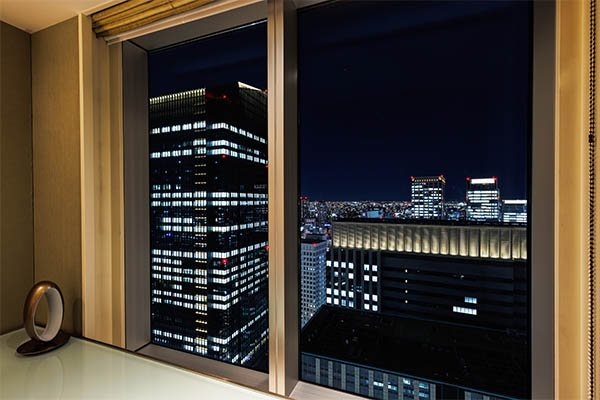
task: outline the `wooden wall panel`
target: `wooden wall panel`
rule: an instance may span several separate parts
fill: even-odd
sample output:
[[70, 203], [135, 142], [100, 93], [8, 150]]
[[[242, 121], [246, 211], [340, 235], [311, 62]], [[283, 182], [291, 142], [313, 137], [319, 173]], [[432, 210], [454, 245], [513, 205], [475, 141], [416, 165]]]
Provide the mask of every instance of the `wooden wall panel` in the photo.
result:
[[33, 219], [32, 196], [32, 143], [31, 120], [31, 61], [30, 57], [31, 39], [29, 34], [0, 21], [0, 70], [1, 74], [0, 91], [0, 206], [0, 334], [22, 327], [22, 310], [26, 295], [33, 282]]
[[36, 281], [48, 279], [56, 282], [62, 290], [65, 302], [65, 312], [63, 328], [68, 332], [77, 335], [81, 334], [82, 319], [81, 258], [80, 135], [79, 102], [78, 31], [77, 18], [73, 18], [33, 34], [31, 43], [32, 87], [33, 168], [35, 271], [34, 277]]
[[81, 154], [81, 170], [82, 244], [83, 336], [117, 346], [125, 346], [124, 275], [123, 219], [123, 160], [121, 64], [121, 44], [114, 44], [111, 49], [103, 39], [96, 38], [91, 28], [91, 19], [81, 14], [79, 18], [79, 58], [81, 128], [80, 132]]

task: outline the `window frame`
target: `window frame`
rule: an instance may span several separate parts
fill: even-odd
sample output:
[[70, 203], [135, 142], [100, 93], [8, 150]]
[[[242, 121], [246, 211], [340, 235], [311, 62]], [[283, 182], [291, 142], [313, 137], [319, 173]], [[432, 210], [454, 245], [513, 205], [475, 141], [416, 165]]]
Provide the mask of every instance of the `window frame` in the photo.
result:
[[[207, 10], [201, 9], [153, 26], [106, 39], [109, 44], [122, 43], [123, 157], [124, 196], [125, 314], [125, 348], [174, 364], [226, 378], [236, 382], [287, 396], [297, 387], [310, 387], [310, 391], [324, 397], [331, 396], [332, 389], [299, 381], [300, 356], [298, 343], [299, 329], [297, 203], [298, 191], [297, 94], [297, 42], [296, 9], [320, 4], [323, 0], [221, 0]], [[180, 36], [170, 35], [174, 44], [191, 31], [203, 35], [222, 31], [225, 23], [230, 28], [244, 24], [244, 18], [262, 6], [267, 20], [268, 72], [269, 230], [269, 374], [151, 344], [150, 339], [149, 219], [148, 205], [149, 181], [148, 177], [147, 56], [145, 49], [130, 41], [143, 35], [158, 35], [164, 29], [178, 30], [177, 26], [190, 22], [196, 26], [196, 30], [179, 27]], [[555, 393], [555, 307], [555, 250], [555, 182], [554, 178], [555, 164], [555, 35], [556, 1], [533, 1], [532, 126], [530, 216], [531, 226], [528, 243], [531, 260], [531, 389], [533, 398], [553, 398]], [[337, 396], [343, 396], [342, 392], [332, 391]]]

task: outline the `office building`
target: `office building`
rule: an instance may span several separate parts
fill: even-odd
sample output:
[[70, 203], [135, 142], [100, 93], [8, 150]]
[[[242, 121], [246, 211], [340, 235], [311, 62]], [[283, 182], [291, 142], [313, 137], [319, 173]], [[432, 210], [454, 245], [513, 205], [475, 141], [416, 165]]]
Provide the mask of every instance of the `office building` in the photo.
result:
[[266, 93], [242, 83], [232, 85], [192, 90], [150, 99], [150, 172], [151, 205], [150, 228], [151, 238], [152, 342], [158, 344], [224, 361], [265, 370], [268, 326], [267, 187], [267, 148]]
[[310, 215], [310, 203], [308, 197], [304, 196], [300, 196], [299, 199], [299, 218], [301, 222], [304, 222]]
[[334, 221], [332, 232], [332, 242], [327, 261], [326, 303], [333, 306], [400, 316], [410, 316], [444, 322], [511, 331], [524, 335], [527, 329], [527, 232], [525, 227], [501, 224], [485, 225], [461, 222], [432, 221], [416, 224], [400, 220], [365, 221], [357, 219]]
[[503, 200], [502, 205], [502, 221], [506, 223], [518, 223], [527, 224], [527, 200]]
[[406, 318], [333, 307], [325, 305], [305, 327], [301, 336], [301, 377], [307, 381], [371, 398], [390, 400], [410, 399], [415, 400], [444, 400], [448, 399], [489, 400], [527, 398], [529, 376], [519, 367], [527, 362], [527, 343], [524, 337], [511, 335], [505, 332], [410, 318]]
[[307, 237], [301, 241], [300, 270], [300, 285], [301, 291], [300, 295], [301, 309], [301, 327], [304, 327], [307, 322], [313, 317], [322, 305], [326, 303], [325, 288], [327, 240], [325, 235], [307, 235]]
[[470, 221], [500, 221], [501, 217], [500, 206], [500, 194], [496, 177], [488, 178], [471, 178], [467, 177], [466, 197], [467, 203], [466, 218]]
[[443, 175], [438, 176], [418, 177], [411, 176], [411, 191], [412, 213], [412, 218], [421, 219], [441, 219], [444, 215], [445, 185], [446, 181]]

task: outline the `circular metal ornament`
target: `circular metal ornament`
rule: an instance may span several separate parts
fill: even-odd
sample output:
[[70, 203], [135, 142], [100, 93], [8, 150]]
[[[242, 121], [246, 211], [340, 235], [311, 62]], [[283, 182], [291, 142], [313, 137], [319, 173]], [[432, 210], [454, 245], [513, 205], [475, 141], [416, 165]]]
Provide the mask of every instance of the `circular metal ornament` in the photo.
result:
[[[31, 340], [21, 345], [17, 350], [18, 353], [25, 355], [31, 355], [44, 353], [57, 348], [66, 343], [69, 339], [69, 335], [61, 331], [64, 314], [64, 303], [62, 293], [57, 285], [50, 281], [42, 281], [33, 286], [26, 299], [23, 312], [24, 324], [25, 329]], [[45, 294], [48, 304], [48, 316], [45, 329], [40, 333], [36, 330], [35, 323], [35, 316], [40, 300]]]

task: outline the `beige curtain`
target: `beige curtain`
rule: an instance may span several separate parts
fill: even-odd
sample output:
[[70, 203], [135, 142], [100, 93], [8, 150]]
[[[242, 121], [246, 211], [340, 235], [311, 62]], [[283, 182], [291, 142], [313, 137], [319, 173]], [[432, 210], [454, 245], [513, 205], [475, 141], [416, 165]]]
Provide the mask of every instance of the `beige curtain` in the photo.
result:
[[116, 5], [93, 14], [92, 15], [92, 26], [94, 31], [98, 37], [113, 35], [137, 28], [167, 17], [185, 12], [212, 2], [216, 0], [127, 0]]

